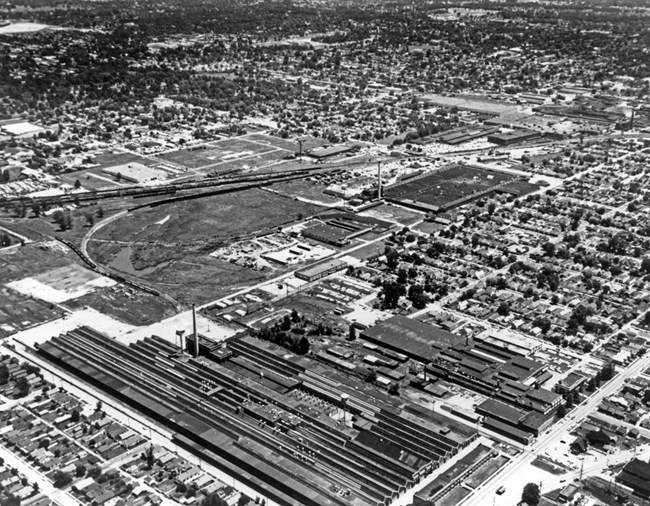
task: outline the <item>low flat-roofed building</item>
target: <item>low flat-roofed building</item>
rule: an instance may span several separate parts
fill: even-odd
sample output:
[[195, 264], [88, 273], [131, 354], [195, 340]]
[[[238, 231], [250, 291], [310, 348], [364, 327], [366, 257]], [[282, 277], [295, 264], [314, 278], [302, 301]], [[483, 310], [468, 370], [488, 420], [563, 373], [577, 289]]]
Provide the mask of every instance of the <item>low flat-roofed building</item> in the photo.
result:
[[558, 499], [561, 502], [567, 502], [571, 501], [579, 489], [576, 485], [570, 483], [559, 492]]
[[312, 158], [321, 159], [327, 158], [338, 155], [347, 153], [355, 150], [358, 148], [355, 146], [340, 145], [336, 146], [332, 146], [324, 148], [320, 148], [314, 149], [306, 154]]
[[514, 427], [518, 426], [521, 420], [523, 420], [526, 415], [524, 411], [494, 399], [487, 399], [476, 408], [476, 412], [480, 415], [493, 418]]
[[546, 365], [531, 359], [520, 356], [515, 356], [501, 367], [499, 375], [515, 381], [524, 382], [531, 378], [539, 376], [547, 369]]
[[555, 391], [560, 394], [570, 393], [579, 389], [587, 382], [587, 378], [581, 374], [575, 372], [571, 372], [567, 377], [563, 379], [558, 381], [555, 386]]
[[168, 175], [165, 171], [150, 167], [138, 162], [131, 162], [126, 164], [109, 167], [102, 169], [102, 172], [125, 180], [136, 184], [146, 182], [165, 179]]
[[644, 498], [650, 498], [650, 464], [639, 459], [634, 459], [627, 464], [616, 478], [616, 481], [632, 488], [636, 494]]
[[532, 130], [516, 130], [512, 132], [495, 133], [488, 135], [487, 140], [494, 143], [502, 146], [506, 146], [530, 140], [540, 137], [539, 133]]
[[295, 276], [300, 279], [310, 282], [342, 270], [346, 268], [348, 264], [344, 261], [340, 259], [332, 259], [308, 267], [296, 272]]
[[522, 401], [525, 405], [536, 411], [547, 414], [557, 408], [562, 402], [562, 396], [559, 394], [543, 388], [529, 390], [526, 394], [526, 400]]

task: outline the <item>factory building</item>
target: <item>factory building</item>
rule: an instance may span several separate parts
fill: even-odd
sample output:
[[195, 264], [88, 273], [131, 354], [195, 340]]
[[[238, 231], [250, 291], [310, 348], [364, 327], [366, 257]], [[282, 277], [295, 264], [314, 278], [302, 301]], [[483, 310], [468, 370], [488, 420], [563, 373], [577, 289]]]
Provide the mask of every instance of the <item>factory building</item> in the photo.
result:
[[215, 351], [206, 338], [193, 333], [186, 344], [192, 355], [196, 353], [194, 340], [197, 335], [199, 357], [182, 354], [179, 347], [154, 335], [126, 346], [85, 326], [54, 338], [40, 345], [39, 352], [43, 357], [154, 420], [171, 432], [175, 443], [281, 505], [332, 506], [367, 505], [378, 506], [388, 504], [477, 438], [476, 431], [436, 413], [421, 411], [377, 390], [371, 395], [364, 392], [363, 382], [250, 336], [236, 337], [226, 343], [232, 355], [218, 354], [218, 361], [209, 358]]

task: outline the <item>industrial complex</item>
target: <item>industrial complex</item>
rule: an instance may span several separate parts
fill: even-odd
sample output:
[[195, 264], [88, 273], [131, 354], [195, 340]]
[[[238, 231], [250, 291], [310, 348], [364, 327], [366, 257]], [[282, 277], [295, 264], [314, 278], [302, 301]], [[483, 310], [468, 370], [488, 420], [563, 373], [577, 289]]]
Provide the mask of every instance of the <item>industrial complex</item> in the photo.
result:
[[145, 2], [13, 0], [0, 8], [0, 506], [646, 506], [650, 493], [650, 10], [640, 1], [544, 0], [540, 2], [285, 0], [149, 0]]

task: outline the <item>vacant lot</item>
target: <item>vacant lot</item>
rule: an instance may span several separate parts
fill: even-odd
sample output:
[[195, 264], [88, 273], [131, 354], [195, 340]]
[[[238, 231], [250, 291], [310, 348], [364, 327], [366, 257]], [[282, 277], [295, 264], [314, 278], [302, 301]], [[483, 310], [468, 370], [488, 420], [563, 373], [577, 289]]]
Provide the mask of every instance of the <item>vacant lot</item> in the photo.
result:
[[0, 339], [20, 331], [38, 324], [58, 318], [63, 315], [62, 311], [58, 308], [37, 299], [33, 299], [8, 288], [0, 287]]
[[40, 243], [29, 243], [24, 246], [3, 252], [0, 256], [0, 284], [3, 284], [30, 276], [34, 276], [56, 268], [67, 266], [74, 262], [77, 257], [68, 249], [60, 243], [55, 241]]
[[163, 292], [168, 293], [182, 302], [206, 302], [226, 293], [232, 287], [254, 284], [280, 272], [275, 270], [255, 271], [209, 257], [209, 253], [232, 242], [268, 233], [283, 225], [317, 213], [323, 209], [318, 206], [301, 202], [262, 190], [255, 189], [233, 194], [225, 194], [167, 204], [135, 211], [101, 229], [89, 244], [89, 253], [97, 261], [134, 277], [140, 278]]
[[175, 314], [174, 306], [158, 297], [120, 285], [113, 287], [105, 288], [86, 294], [79, 298], [66, 302], [65, 306], [73, 310], [88, 306], [104, 314], [109, 315], [119, 320], [133, 325], [140, 326], [152, 324]]

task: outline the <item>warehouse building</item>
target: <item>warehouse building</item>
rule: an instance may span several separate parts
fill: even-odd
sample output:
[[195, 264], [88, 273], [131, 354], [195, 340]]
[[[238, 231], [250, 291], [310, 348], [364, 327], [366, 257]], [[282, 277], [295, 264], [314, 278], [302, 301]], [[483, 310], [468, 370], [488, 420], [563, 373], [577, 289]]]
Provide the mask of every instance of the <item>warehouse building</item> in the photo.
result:
[[532, 130], [517, 130], [510, 132], [493, 133], [487, 136], [487, 141], [503, 146], [507, 146], [535, 139], [541, 136], [540, 133]]
[[310, 266], [295, 273], [295, 276], [300, 279], [310, 282], [317, 280], [345, 269], [347, 268], [348, 264], [344, 261], [340, 259], [332, 259]]
[[406, 355], [411, 358], [427, 364], [438, 351], [465, 341], [465, 339], [437, 327], [398, 315], [392, 317], [385, 321], [362, 331], [360, 337], [383, 348]]

